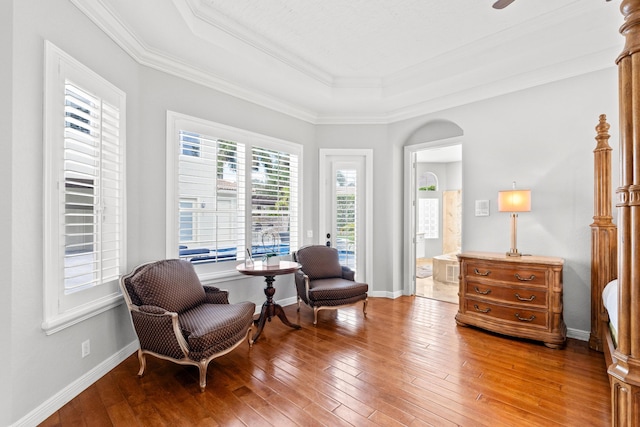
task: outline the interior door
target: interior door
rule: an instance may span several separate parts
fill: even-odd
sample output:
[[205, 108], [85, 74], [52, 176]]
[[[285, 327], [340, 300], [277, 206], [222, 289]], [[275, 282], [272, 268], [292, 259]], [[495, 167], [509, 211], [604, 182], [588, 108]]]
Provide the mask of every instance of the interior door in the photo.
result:
[[368, 218], [370, 214], [367, 204], [368, 175], [370, 168], [366, 167], [369, 159], [365, 153], [355, 153], [350, 150], [333, 150], [324, 152], [321, 158], [321, 199], [320, 203], [321, 213], [320, 223], [321, 243], [338, 249], [341, 264], [352, 268], [356, 273], [357, 280], [367, 281], [367, 259], [370, 251], [367, 247]]

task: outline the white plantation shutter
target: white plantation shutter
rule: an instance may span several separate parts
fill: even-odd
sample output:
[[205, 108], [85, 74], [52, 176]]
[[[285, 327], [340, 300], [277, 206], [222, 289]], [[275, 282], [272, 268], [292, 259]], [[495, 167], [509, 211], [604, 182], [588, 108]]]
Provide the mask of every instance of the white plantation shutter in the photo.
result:
[[285, 255], [290, 253], [297, 248], [291, 246], [291, 242], [298, 242], [298, 155], [286, 152], [273, 150], [257, 147], [252, 147], [252, 166], [251, 220], [252, 242], [252, 255], [270, 254]]
[[126, 96], [122, 91], [50, 43], [45, 41], [45, 106], [44, 127], [45, 131], [44, 160], [45, 173], [44, 192], [44, 318], [42, 327], [47, 334], [51, 334], [111, 308], [122, 302], [118, 281], [126, 266], [125, 179], [125, 138]]
[[180, 129], [178, 141], [180, 150], [178, 165], [178, 205], [179, 257], [196, 262], [217, 262], [237, 259], [239, 253], [244, 255], [245, 245], [245, 194], [244, 177], [245, 145]]
[[286, 255], [297, 249], [299, 242], [299, 187], [300, 183], [299, 166], [302, 150], [300, 145], [174, 112], [167, 111], [167, 229], [166, 256], [170, 258], [178, 256], [197, 265], [198, 274], [210, 283], [238, 274], [233, 261], [245, 260], [248, 252], [258, 259], [266, 253]]
[[61, 201], [64, 205], [64, 261], [64, 288], [66, 293], [118, 279], [120, 271], [121, 236], [119, 231], [123, 220], [121, 207], [122, 193], [122, 150], [119, 144], [119, 112], [117, 107], [112, 106], [69, 82], [65, 83], [65, 114], [63, 180]]
[[339, 252], [340, 260], [342, 264], [356, 270], [357, 244], [356, 228], [357, 206], [356, 200], [357, 190], [357, 177], [355, 169], [343, 169], [336, 171], [336, 178], [335, 182], [336, 188], [335, 195], [336, 193], [336, 247]]

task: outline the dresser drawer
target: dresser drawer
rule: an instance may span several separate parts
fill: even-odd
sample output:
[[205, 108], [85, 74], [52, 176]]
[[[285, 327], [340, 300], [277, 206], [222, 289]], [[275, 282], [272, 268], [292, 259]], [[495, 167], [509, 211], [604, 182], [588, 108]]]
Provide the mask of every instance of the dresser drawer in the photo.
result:
[[463, 273], [470, 280], [473, 278], [484, 278], [493, 281], [500, 281], [524, 284], [531, 286], [547, 286], [546, 277], [546, 270], [533, 267], [512, 265], [492, 264], [477, 262], [468, 262]]
[[529, 306], [544, 308], [548, 307], [547, 294], [546, 288], [535, 288], [531, 289], [514, 286], [503, 286], [470, 280], [466, 282], [466, 290], [465, 294], [469, 297], [486, 299], [487, 300], [505, 302], [511, 304], [520, 304], [524, 307]]
[[516, 307], [509, 307], [478, 300], [468, 299], [465, 302], [465, 309], [468, 314], [477, 317], [485, 317], [488, 319], [493, 319], [511, 322], [515, 324], [525, 324], [529, 327], [538, 326], [546, 329], [548, 322], [548, 312]]
[[547, 347], [558, 348], [566, 342], [566, 326], [563, 320], [563, 270], [564, 260], [556, 257], [532, 256], [511, 257], [504, 254], [484, 252], [467, 252], [457, 255], [460, 262], [460, 277], [459, 286], [460, 306], [455, 319], [459, 326], [471, 325], [507, 335], [543, 341]]

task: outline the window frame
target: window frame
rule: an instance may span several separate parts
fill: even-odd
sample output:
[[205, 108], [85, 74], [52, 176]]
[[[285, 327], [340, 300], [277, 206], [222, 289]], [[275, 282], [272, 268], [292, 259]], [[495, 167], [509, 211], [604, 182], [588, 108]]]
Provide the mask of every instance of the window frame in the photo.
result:
[[[44, 109], [43, 113], [44, 149], [43, 223], [44, 232], [43, 321], [41, 326], [47, 335], [52, 334], [117, 306], [123, 301], [118, 281], [126, 266], [126, 94], [96, 73], [48, 41], [45, 41]], [[98, 96], [103, 100], [117, 108], [119, 114], [118, 121], [119, 173], [117, 177], [120, 186], [116, 204], [119, 208], [116, 215], [120, 220], [116, 229], [119, 246], [117, 259], [118, 267], [117, 278], [106, 281], [99, 280], [97, 284], [75, 291], [66, 291], [64, 273], [66, 224], [63, 218], [66, 212], [62, 206], [65, 184], [61, 177], [64, 166], [65, 136], [65, 86], [67, 81]], [[94, 214], [99, 204], [95, 203]], [[100, 254], [107, 250], [100, 248]], [[100, 167], [101, 172], [107, 170]]]
[[[296, 155], [298, 162], [298, 171], [302, 171], [303, 151], [302, 145], [199, 118], [168, 110], [167, 109], [166, 152], [167, 169], [166, 182], [166, 258], [177, 258], [179, 244], [178, 201], [180, 197], [177, 180], [181, 147], [178, 143], [180, 131], [186, 131], [244, 144], [244, 177], [245, 247], [251, 247], [251, 229], [252, 207], [251, 198], [252, 176], [252, 150], [254, 146], [270, 150], [281, 151]], [[244, 259], [244, 254], [238, 254], [237, 260], [225, 262], [193, 264], [202, 281], [212, 282], [221, 281], [237, 276], [236, 266], [238, 262]], [[296, 240], [290, 242], [290, 252], [300, 247], [302, 224], [302, 174], [298, 172], [297, 187], [298, 193], [296, 199], [298, 236]]]

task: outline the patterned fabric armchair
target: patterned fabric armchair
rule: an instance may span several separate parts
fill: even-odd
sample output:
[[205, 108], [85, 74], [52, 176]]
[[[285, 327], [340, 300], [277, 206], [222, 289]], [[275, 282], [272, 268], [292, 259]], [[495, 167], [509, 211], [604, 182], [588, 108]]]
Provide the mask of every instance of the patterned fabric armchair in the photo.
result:
[[[191, 263], [183, 260], [171, 259], [143, 264], [127, 275], [121, 277], [120, 285], [130, 312], [132, 322], [140, 343], [138, 355], [140, 365], [139, 376], [143, 375], [146, 365], [145, 356], [148, 354], [183, 365], [193, 365], [198, 367], [201, 392], [205, 390], [207, 368], [210, 361], [231, 351], [241, 344], [245, 337], [249, 337], [256, 305], [251, 302], [228, 304], [228, 293], [217, 288], [202, 285]], [[253, 342], [248, 338], [250, 347]]]
[[363, 301], [363, 312], [366, 317], [366, 308], [368, 301], [368, 284], [356, 282], [354, 277], [355, 273], [350, 268], [340, 265], [338, 251], [334, 248], [321, 245], [314, 245], [301, 248], [294, 254], [294, 260], [300, 264], [301, 268], [294, 275], [297, 292], [298, 308], [299, 312], [301, 301], [314, 309], [314, 325], [316, 325], [318, 311], [326, 309], [337, 309]]

